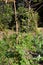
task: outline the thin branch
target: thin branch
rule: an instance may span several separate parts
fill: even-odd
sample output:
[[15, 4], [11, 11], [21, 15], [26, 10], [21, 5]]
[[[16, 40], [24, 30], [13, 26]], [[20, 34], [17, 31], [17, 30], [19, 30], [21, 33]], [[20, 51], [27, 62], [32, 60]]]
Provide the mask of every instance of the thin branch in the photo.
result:
[[43, 7], [43, 5], [42, 5], [35, 11], [39, 11], [40, 8]]
[[43, 3], [43, 2], [39, 2], [41, 3], [37, 3], [30, 6], [33, 8], [36, 7], [42, 3]]

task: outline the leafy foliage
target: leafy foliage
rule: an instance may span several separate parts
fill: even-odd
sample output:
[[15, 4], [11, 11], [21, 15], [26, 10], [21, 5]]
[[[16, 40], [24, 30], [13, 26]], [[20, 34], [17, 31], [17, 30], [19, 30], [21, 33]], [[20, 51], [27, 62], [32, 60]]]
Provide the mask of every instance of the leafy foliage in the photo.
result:
[[23, 7], [19, 7], [18, 10], [18, 18], [20, 22], [20, 25], [19, 30], [22, 31], [28, 32], [31, 31], [35, 31], [37, 29], [37, 25], [38, 19], [39, 18], [38, 13], [33, 11], [33, 9], [28, 10], [28, 9]]
[[[0, 40], [0, 65], [39, 65], [39, 62], [43, 61], [43, 38], [42, 34], [38, 33], [40, 34], [32, 33], [18, 33], [18, 35], [14, 34], [9, 37], [6, 35], [8, 34], [4, 35], [4, 36], [2, 40]], [[26, 8], [22, 6], [23, 7], [18, 7], [17, 11], [17, 15], [19, 23], [20, 24], [19, 31], [23, 31], [21, 32], [26, 31], [24, 32], [36, 31], [37, 27], [38, 15], [38, 13], [33, 11], [33, 9], [29, 8], [31, 9]], [[9, 28], [9, 23], [11, 23], [12, 19], [12, 15], [14, 15], [14, 13], [12, 9], [12, 6], [9, 4], [5, 4], [2, 6], [1, 4], [0, 9], [0, 29]], [[18, 36], [18, 44], [16, 44], [16, 40]]]
[[[35, 65], [33, 64], [39, 65], [37, 64], [41, 61], [43, 61], [43, 46], [42, 48], [43, 44], [43, 38], [41, 34], [37, 34], [33, 35], [32, 33], [26, 34], [25, 32], [25, 35], [21, 33], [21, 34], [18, 35], [18, 43], [20, 44], [16, 44], [16, 34], [14, 34], [9, 37], [3, 36], [5, 37], [1, 40], [0, 41], [0, 64], [3, 65], [3, 64], [6, 65], [10, 64], [11, 65]], [[35, 54], [36, 54], [36, 55], [35, 56]], [[39, 55], [40, 55], [40, 56], [39, 57]]]
[[14, 14], [12, 8], [13, 7], [9, 4], [4, 4], [0, 6], [0, 29], [8, 28], [9, 27], [9, 23], [11, 23], [12, 19], [12, 15]]
[[[36, 30], [36, 27], [37, 27], [37, 22], [38, 22], [38, 13], [33, 11], [33, 9], [30, 9], [30, 10], [28, 8], [25, 8], [26, 7], [20, 6], [17, 8], [17, 17], [18, 17], [18, 20], [17, 21], [20, 21], [18, 23], [19, 24], [19, 31], [22, 31], [22, 32], [25, 31], [25, 32], [33, 31], [33, 30]], [[16, 20], [13, 18], [14, 12], [11, 4], [4, 4], [0, 6], [0, 29], [9, 28], [9, 25], [11, 25], [12, 27], [15, 27], [15, 24], [14, 24], [15, 22], [14, 21]], [[3, 13], [3, 14], [2, 13]], [[12, 20], [13, 19], [13, 20]], [[13, 22], [12, 21], [13, 21]], [[12, 25], [13, 24], [13, 25]], [[10, 28], [11, 28], [11, 27]]]

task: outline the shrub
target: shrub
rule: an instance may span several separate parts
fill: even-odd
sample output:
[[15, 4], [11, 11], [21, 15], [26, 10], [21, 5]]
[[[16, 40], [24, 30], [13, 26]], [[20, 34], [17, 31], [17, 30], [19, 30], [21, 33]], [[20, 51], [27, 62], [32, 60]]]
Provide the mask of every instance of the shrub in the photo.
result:
[[13, 7], [9, 4], [4, 4], [0, 6], [0, 29], [9, 28], [9, 23], [11, 23], [12, 19], [12, 15], [14, 14], [12, 8]]
[[6, 37], [6, 36], [1, 40], [0, 41], [0, 64], [3, 65], [3, 64], [6, 65], [10, 64], [11, 65], [35, 65], [33, 64], [38, 65], [39, 62], [42, 61], [43, 61], [43, 38], [42, 34], [37, 34], [33, 35], [32, 33], [26, 34], [27, 33], [23, 34], [21, 32], [18, 36], [18, 44], [16, 44], [16, 34], [11, 35], [10, 37]]
[[37, 26], [38, 18], [39, 18], [38, 13], [33, 11], [33, 9], [28, 10], [28, 9], [23, 7], [19, 7], [18, 10], [18, 17], [20, 25], [19, 29], [20, 28], [19, 30], [23, 32], [23, 31], [27, 32], [32, 31], [36, 31], [37, 30]]

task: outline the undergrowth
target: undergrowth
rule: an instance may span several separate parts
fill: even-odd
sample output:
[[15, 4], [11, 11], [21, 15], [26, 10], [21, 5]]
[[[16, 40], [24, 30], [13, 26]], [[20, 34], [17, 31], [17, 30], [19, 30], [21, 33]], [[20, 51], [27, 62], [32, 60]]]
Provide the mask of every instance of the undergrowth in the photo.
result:
[[35, 34], [33, 35], [32, 33], [26, 34], [27, 33], [23, 34], [21, 32], [18, 36], [18, 44], [16, 44], [16, 39], [17, 35], [15, 34], [11, 35], [10, 37], [4, 36], [2, 40], [0, 40], [0, 65], [39, 65], [40, 62], [43, 62], [43, 38], [42, 34]]

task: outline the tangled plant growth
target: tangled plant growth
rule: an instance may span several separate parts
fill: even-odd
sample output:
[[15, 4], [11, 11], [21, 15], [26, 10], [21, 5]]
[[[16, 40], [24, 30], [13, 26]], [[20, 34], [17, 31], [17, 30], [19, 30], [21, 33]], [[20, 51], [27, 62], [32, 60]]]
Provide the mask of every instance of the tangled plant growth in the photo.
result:
[[[23, 31], [21, 32], [25, 31], [26, 32], [32, 31], [35, 31], [37, 27], [38, 17], [38, 13], [33, 11], [33, 9], [28, 10], [28, 8], [26, 8], [22, 6], [23, 7], [19, 6], [21, 7], [18, 7], [17, 12], [17, 18], [18, 18], [17, 22], [18, 20], [19, 32]], [[5, 4], [4, 2], [4, 4], [0, 6], [0, 31], [1, 29], [5, 29], [8, 28], [6, 29], [11, 28], [10, 25], [13, 27], [15, 27], [16, 23], [15, 25], [15, 19], [13, 18], [14, 14], [14, 12], [13, 8], [11, 4]], [[2, 13], [3, 13], [3, 14], [2, 15]], [[13, 24], [13, 25], [12, 26], [12, 24]]]
[[0, 29], [9, 28], [9, 22], [10, 24], [12, 20], [12, 16], [14, 13], [12, 9], [12, 6], [9, 4], [4, 4], [0, 6]]
[[37, 25], [38, 19], [39, 18], [38, 13], [33, 11], [33, 9], [28, 10], [28, 9], [23, 7], [19, 7], [18, 10], [18, 17], [20, 25], [19, 30], [27, 32], [31, 31], [35, 31], [37, 29]]
[[10, 64], [11, 65], [35, 65], [33, 64], [38, 65], [39, 63], [39, 62], [43, 61], [43, 36], [42, 38], [41, 34], [39, 34], [33, 35], [32, 33], [26, 34], [25, 33], [24, 37], [22, 33], [18, 35], [18, 44], [16, 44], [16, 34], [14, 34], [9, 37], [3, 36], [5, 37], [1, 40], [0, 41], [0, 65], [4, 65], [2, 64], [6, 65]]
[[[4, 35], [3, 39], [0, 40], [0, 65], [39, 65], [40, 62], [43, 62], [43, 38], [42, 34], [38, 33], [38, 34], [31, 33], [26, 33], [28, 32], [32, 31], [36, 31], [37, 27], [38, 16], [37, 12], [34, 12], [30, 7], [30, 11], [29, 9], [22, 6], [23, 7], [18, 7], [17, 11], [16, 15], [17, 13], [17, 19], [15, 20], [13, 20], [17, 22], [16, 23], [18, 22], [19, 25], [17, 26], [20, 26], [19, 29], [20, 32], [22, 31], [23, 32], [27, 32], [25, 33], [18, 33], [17, 35], [15, 34], [12, 35], [8, 37], [6, 33], [6, 35]], [[6, 4], [2, 7], [1, 5], [0, 8], [0, 29], [9, 28], [9, 22], [10, 24], [12, 20], [12, 15], [14, 15], [14, 13], [11, 6], [9, 5], [11, 4]], [[18, 38], [17, 42], [18, 40], [18, 44], [16, 44], [16, 39]], [[13, 24], [14, 22], [12, 22]]]

